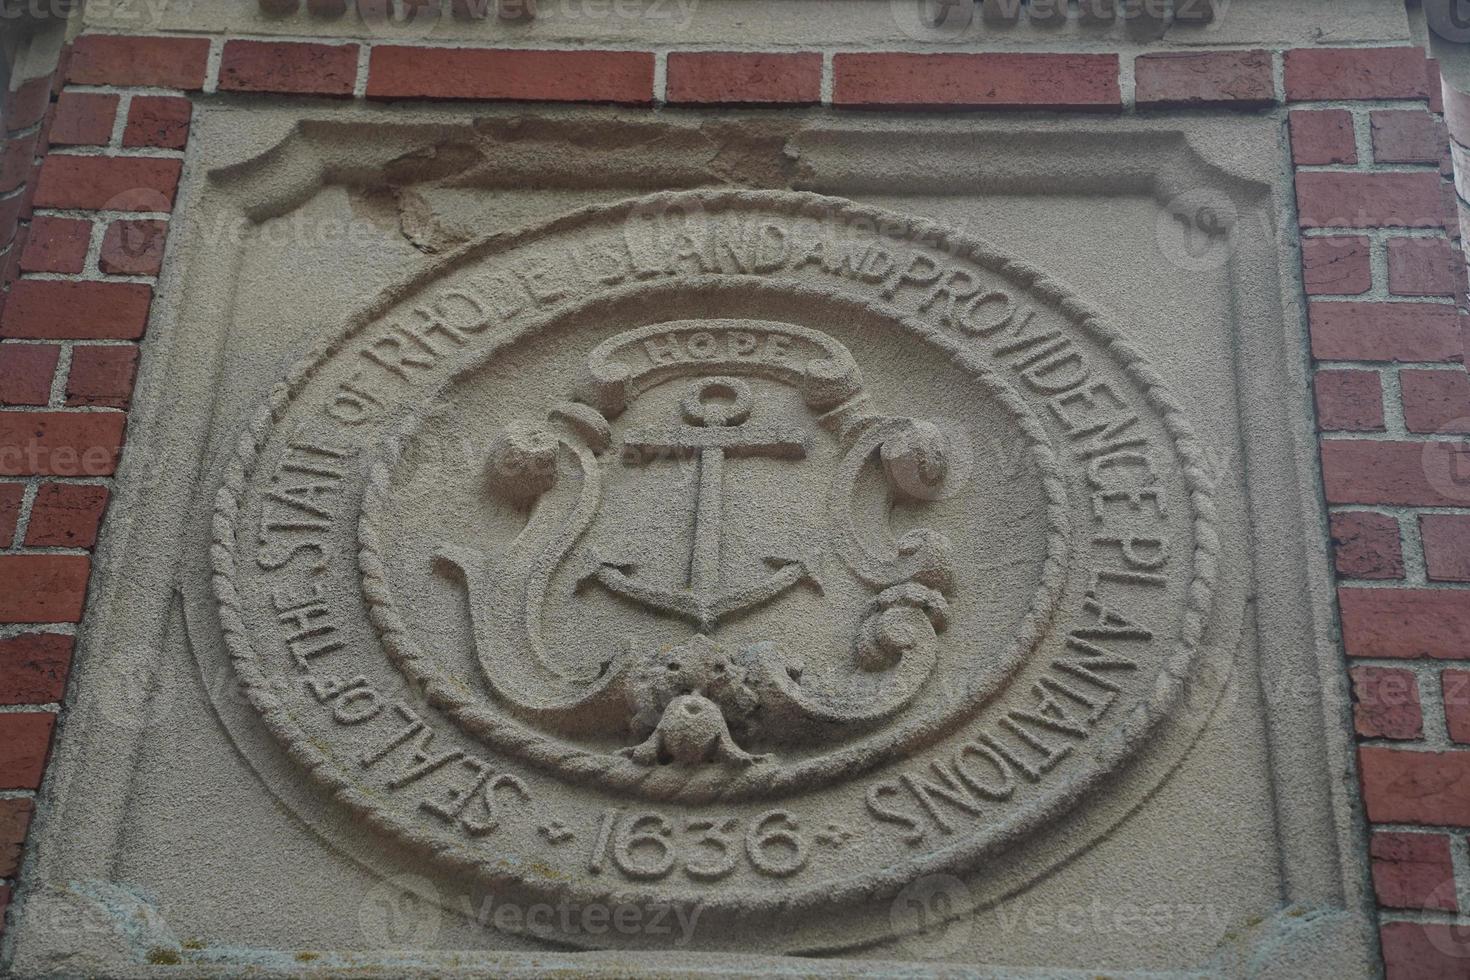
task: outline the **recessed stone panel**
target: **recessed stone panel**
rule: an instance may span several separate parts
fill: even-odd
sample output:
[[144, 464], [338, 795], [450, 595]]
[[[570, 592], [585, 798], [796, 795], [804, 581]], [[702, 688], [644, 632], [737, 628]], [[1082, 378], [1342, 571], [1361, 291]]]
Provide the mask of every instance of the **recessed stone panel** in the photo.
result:
[[1302, 329], [1273, 225], [1288, 185], [1272, 119], [990, 122], [748, 114], [737, 126], [679, 114], [316, 108], [304, 113], [211, 106], [200, 111], [140, 382], [138, 405], [78, 669], [88, 693], [60, 738], [54, 833], [42, 824], [30, 908], [88, 924], [72, 932], [19, 923], [16, 962], [31, 970], [143, 970], [150, 957], [214, 968], [512, 969], [893, 971], [895, 961], [1016, 969], [1252, 973], [1269, 955], [1298, 970], [1362, 970], [1368, 951], [1361, 859], [1340, 780], [1347, 749], [1323, 583], [1299, 557], [1323, 539], [1305, 426]]

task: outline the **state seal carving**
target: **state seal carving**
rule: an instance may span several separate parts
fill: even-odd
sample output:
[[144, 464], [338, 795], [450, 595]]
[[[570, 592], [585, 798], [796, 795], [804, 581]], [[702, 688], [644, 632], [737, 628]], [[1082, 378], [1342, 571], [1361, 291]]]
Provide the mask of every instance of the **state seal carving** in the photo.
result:
[[[1117, 328], [1043, 272], [945, 228], [841, 200], [787, 192], [688, 192], [581, 210], [537, 228], [488, 236], [386, 293], [303, 356], [242, 436], [217, 498], [213, 555], [220, 627], [255, 710], [304, 771], [376, 834], [424, 857], [432, 874], [550, 900], [695, 904], [709, 914], [698, 945], [721, 948], [722, 922], [757, 922], [773, 942], [793, 952], [870, 942], [893, 931], [882, 902], [925, 873], [984, 879], [988, 859], [1046, 830], [1108, 786], [1173, 720], [1209, 622], [1216, 547], [1211, 480], [1185, 414]], [[616, 940], [565, 935], [552, 926], [534, 931], [553, 941], [596, 946]]]

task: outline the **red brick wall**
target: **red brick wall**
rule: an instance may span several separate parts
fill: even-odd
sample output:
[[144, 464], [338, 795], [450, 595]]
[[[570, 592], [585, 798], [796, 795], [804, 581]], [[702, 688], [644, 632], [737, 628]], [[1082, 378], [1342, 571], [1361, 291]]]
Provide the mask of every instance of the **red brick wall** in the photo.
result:
[[1465, 371], [1466, 273], [1438, 73], [1416, 50], [1288, 52], [1285, 72], [1311, 342], [1324, 491], [1328, 507], [1345, 655], [1349, 658], [1364, 805], [1371, 825], [1372, 884], [1381, 910], [1383, 951], [1389, 977], [1470, 976], [1470, 945], [1449, 926], [1470, 886], [1464, 835], [1470, 818], [1470, 689], [1445, 662], [1470, 658], [1470, 455], [1470, 378]]
[[[46, 85], [21, 99], [0, 171], [0, 235], [9, 240], [7, 281], [19, 274], [0, 311], [0, 696], [0, 903], [12, 883], [60, 702], [88, 581], [90, 557], [120, 451], [139, 343], [144, 338], [188, 133], [192, 93], [237, 92], [352, 98], [616, 102], [631, 105], [764, 105], [1143, 113], [1180, 107], [1251, 111], [1288, 105], [1323, 470], [1347, 659], [1356, 695], [1355, 714], [1386, 963], [1391, 977], [1470, 976], [1448, 924], [1470, 882], [1463, 835], [1470, 822], [1470, 672], [1450, 665], [1470, 657], [1470, 452], [1470, 383], [1465, 372], [1465, 279], [1436, 73], [1417, 48], [1161, 53], [1125, 60], [1111, 54], [976, 54], [539, 50], [248, 40], [86, 34], [71, 49], [58, 99]], [[1451, 128], [1470, 146], [1469, 101], [1460, 127]]]
[[91, 558], [122, 449], [141, 337], [145, 334], [192, 106], [186, 98], [117, 87], [118, 78], [135, 85], [188, 84], [175, 54], [150, 69], [142, 59], [101, 66], [84, 38], [53, 78], [39, 79], [11, 100], [21, 111], [5, 112], [10, 134], [4, 198], [0, 198], [0, 236], [9, 241], [0, 301], [0, 907], [8, 902], [62, 701], [91, 571]]
[[[25, 626], [0, 625], [0, 708], [15, 708], [0, 716], [0, 840], [0, 915], [8, 904], [33, 806], [31, 798], [43, 772], [57, 705], [62, 697], [73, 638], [61, 632], [34, 634]], [[45, 123], [52, 98], [52, 77], [13, 81], [16, 88], [4, 94], [0, 110], [0, 268], [0, 312], [12, 282], [18, 277], [32, 222], [30, 199], [38, 160], [46, 146]], [[23, 483], [0, 481], [0, 624], [24, 621], [24, 606], [74, 604], [78, 618], [86, 582], [86, 557], [39, 555], [41, 562], [51, 561], [49, 582], [42, 568], [14, 553], [26, 535], [18, 533], [19, 518], [33, 491]], [[60, 351], [51, 346], [0, 344], [0, 406], [47, 406]], [[0, 454], [12, 451], [10, 418], [0, 419]], [[57, 560], [83, 563], [80, 569], [57, 567]], [[50, 589], [49, 594], [35, 594], [37, 584]], [[76, 580], [67, 597], [66, 577]], [[35, 711], [23, 706], [46, 705], [48, 710]]]

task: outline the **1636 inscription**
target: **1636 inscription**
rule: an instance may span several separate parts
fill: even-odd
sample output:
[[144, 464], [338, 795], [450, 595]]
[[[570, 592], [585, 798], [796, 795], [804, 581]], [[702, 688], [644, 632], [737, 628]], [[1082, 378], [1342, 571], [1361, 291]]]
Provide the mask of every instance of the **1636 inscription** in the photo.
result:
[[1215, 550], [1210, 482], [1185, 416], [1116, 328], [1048, 276], [974, 239], [839, 200], [787, 193], [688, 193], [586, 210], [539, 228], [467, 246], [421, 280], [387, 294], [302, 360], [247, 431], [218, 498], [214, 559], [221, 629], [263, 722], [310, 774], [377, 832], [430, 856], [439, 873], [579, 900], [699, 903], [718, 947], [721, 915], [767, 922], [774, 943], [799, 950], [840, 914], [850, 943], [887, 932], [890, 919], [854, 911], [928, 872], [984, 877], [985, 859], [1081, 805], [1160, 732], [1194, 667], [1209, 614]]

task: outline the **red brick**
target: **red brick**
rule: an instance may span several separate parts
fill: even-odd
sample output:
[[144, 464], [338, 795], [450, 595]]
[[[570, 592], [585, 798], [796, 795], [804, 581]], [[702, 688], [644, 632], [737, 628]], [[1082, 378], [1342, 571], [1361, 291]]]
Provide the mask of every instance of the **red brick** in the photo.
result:
[[1285, 53], [1285, 90], [1288, 101], [1363, 100], [1370, 99], [1428, 99], [1424, 53], [1416, 47], [1342, 49], [1322, 48], [1292, 50]]
[[105, 145], [111, 140], [119, 100], [116, 95], [97, 93], [63, 92], [57, 102], [49, 132], [50, 143], [54, 145]]
[[147, 86], [198, 91], [203, 87], [209, 50], [209, 39], [171, 37], [91, 34], [79, 37], [73, 43], [67, 66], [67, 78], [71, 83], [93, 85]]
[[1275, 88], [1271, 55], [1263, 50], [1240, 51], [1176, 52], [1140, 55], [1135, 62], [1135, 102], [1141, 108], [1231, 106], [1263, 106], [1275, 103]]
[[1440, 113], [1444, 112], [1442, 93], [1442, 80], [1440, 64], [1437, 58], [1426, 58], [1426, 84], [1429, 94], [1429, 107], [1431, 112]]
[[49, 547], [90, 548], [95, 546], [99, 527], [109, 499], [107, 487], [88, 484], [50, 484], [40, 486], [33, 504], [24, 545], [31, 547]]
[[1344, 649], [1349, 656], [1403, 659], [1470, 659], [1470, 590], [1340, 587], [1338, 591]]
[[381, 45], [372, 49], [366, 95], [371, 98], [392, 99], [418, 98], [623, 103], [645, 105], [653, 103], [653, 55], [647, 52], [584, 50], [508, 50]]
[[69, 407], [84, 406], [100, 406], [118, 408], [126, 408], [130, 402], [139, 354], [138, 348], [133, 345], [89, 346], [74, 347], [70, 371], [66, 386], [66, 403]]
[[13, 713], [0, 713], [0, 789], [14, 789], [33, 790], [39, 788], [48, 753], [55, 715], [48, 712], [17, 712]]
[[0, 800], [0, 877], [13, 879], [17, 875], [24, 843], [33, 812], [34, 805], [32, 800], [25, 798]]
[[0, 337], [38, 339], [139, 339], [146, 328], [152, 293], [150, 285], [134, 283], [79, 282], [25, 279], [14, 284], [0, 319]]
[[0, 548], [9, 548], [13, 544], [21, 505], [25, 489], [24, 484], [14, 483], [0, 483]]
[[1406, 922], [1383, 922], [1379, 929], [1387, 980], [1465, 980], [1467, 961], [1470, 957], [1470, 936], [1463, 927], [1449, 924]]
[[1470, 751], [1427, 752], [1385, 747], [1363, 747], [1358, 750], [1367, 818], [1374, 823], [1398, 823], [1415, 825], [1470, 826]]
[[1416, 370], [1406, 369], [1400, 372], [1401, 390], [1405, 423], [1409, 431], [1425, 433], [1460, 434], [1470, 432], [1470, 376], [1463, 370]]
[[1083, 54], [957, 53], [935, 54], [886, 53], [840, 53], [834, 56], [833, 105], [852, 108], [982, 108], [1122, 110], [1117, 54]]
[[59, 273], [82, 273], [90, 242], [92, 224], [88, 221], [48, 216], [36, 216], [32, 220], [20, 262], [22, 272]]
[[1319, 360], [1332, 360], [1453, 362], [1461, 360], [1465, 347], [1458, 315], [1453, 307], [1441, 304], [1409, 303], [1371, 303], [1314, 301], [1310, 304], [1309, 315], [1312, 353]]
[[1357, 295], [1368, 291], [1372, 285], [1372, 275], [1369, 240], [1365, 237], [1352, 236], [1309, 237], [1302, 240], [1302, 260], [1305, 291], [1310, 295]]
[[1431, 172], [1358, 173], [1354, 172], [1307, 171], [1297, 173], [1295, 180], [1299, 222], [1303, 228], [1346, 227], [1355, 228], [1402, 227], [1406, 228], [1443, 227], [1439, 174]]
[[104, 476], [114, 473], [120, 453], [126, 416], [119, 412], [57, 412], [0, 412], [0, 476], [34, 475], [55, 476]]
[[1381, 441], [1324, 439], [1321, 443], [1324, 485], [1329, 503], [1350, 504], [1390, 504], [1439, 507], [1470, 506], [1470, 444], [1447, 440], [1405, 441], [1385, 440]]
[[729, 105], [748, 104], [813, 104], [820, 101], [822, 55], [818, 53], [673, 52], [668, 55], [666, 97], [668, 103]]
[[1420, 529], [1428, 578], [1433, 581], [1458, 582], [1470, 582], [1470, 514], [1422, 514], [1420, 518]]
[[137, 157], [115, 157], [50, 154], [42, 165], [34, 199], [35, 207], [170, 212], [182, 167], [181, 160]]
[[1301, 165], [1355, 164], [1357, 160], [1356, 146], [1352, 114], [1344, 109], [1296, 110], [1289, 113], [1289, 126], [1294, 164]]
[[1350, 670], [1354, 695], [1354, 727], [1358, 735], [1367, 738], [1410, 740], [1421, 738], [1423, 733], [1422, 716], [1417, 680], [1413, 671], [1405, 669], [1356, 666]]
[[1369, 114], [1375, 162], [1382, 164], [1439, 164], [1449, 139], [1443, 123], [1428, 113], [1420, 110], [1378, 110]]
[[357, 73], [358, 46], [354, 44], [337, 45], [329, 44], [241, 40], [228, 40], [223, 49], [218, 85], [220, 91], [351, 96]]
[[105, 274], [155, 276], [160, 272], [168, 226], [166, 221], [143, 219], [123, 219], [111, 223], [105, 233], [99, 257], [99, 268]]
[[4, 107], [0, 114], [4, 119], [6, 131], [13, 132], [31, 127], [42, 121], [49, 106], [52, 92], [52, 80], [48, 75], [27, 80], [15, 89], [4, 94]]
[[1440, 672], [1442, 699], [1449, 737], [1456, 743], [1470, 743], [1470, 671], [1451, 669], [1446, 669]]
[[62, 700], [69, 671], [74, 643], [73, 637], [62, 634], [41, 632], [0, 639], [0, 703], [9, 705], [54, 703]]
[[1335, 565], [1338, 575], [1347, 578], [1372, 579], [1401, 579], [1404, 575], [1399, 523], [1393, 516], [1369, 512], [1338, 512], [1330, 515], [1330, 532], [1334, 547]]
[[149, 147], [178, 150], [184, 149], [187, 144], [192, 114], [192, 102], [187, 98], [167, 96], [140, 96], [132, 98], [122, 143], [126, 147]]
[[0, 591], [0, 622], [15, 623], [41, 623], [78, 622], [82, 614], [90, 568], [90, 557], [86, 555], [11, 553], [0, 555], [0, 581], [6, 582], [6, 588]]
[[61, 348], [50, 344], [0, 344], [0, 405], [44, 406], [48, 403], [52, 381]]
[[1442, 834], [1424, 834], [1375, 831], [1370, 844], [1372, 878], [1379, 905], [1390, 908], [1454, 911], [1458, 910], [1449, 837]]
[[1383, 399], [1380, 377], [1372, 371], [1348, 371], [1323, 370], [1316, 372], [1313, 383], [1319, 431], [1380, 431], [1384, 430]]
[[1403, 238], [1389, 239], [1387, 246], [1390, 294], [1401, 296], [1440, 296], [1451, 297], [1464, 294], [1467, 288], [1464, 260], [1457, 246], [1446, 238]]
[[7, 193], [15, 190], [25, 184], [29, 178], [35, 164], [37, 136], [33, 133], [12, 138], [0, 145], [0, 193]]

